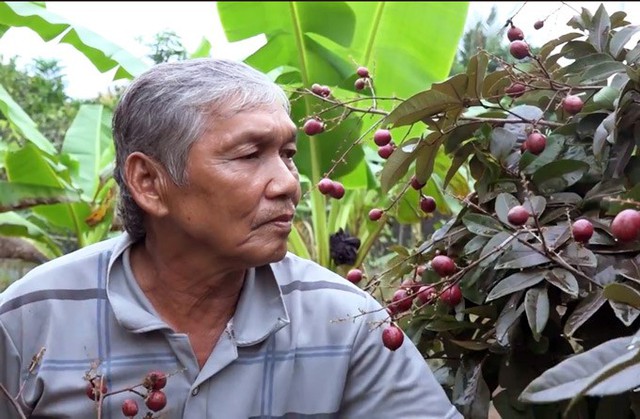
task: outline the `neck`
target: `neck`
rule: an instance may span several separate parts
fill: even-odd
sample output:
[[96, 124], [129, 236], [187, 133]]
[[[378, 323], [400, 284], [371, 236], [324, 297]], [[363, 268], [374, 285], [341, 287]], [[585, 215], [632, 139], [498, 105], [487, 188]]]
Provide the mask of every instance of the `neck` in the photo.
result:
[[161, 245], [161, 241], [146, 239], [132, 246], [130, 259], [132, 271], [141, 289], [159, 314], [177, 333], [196, 333], [203, 330], [214, 330], [225, 326], [234, 314], [246, 273], [246, 269], [231, 269], [215, 262], [214, 258], [195, 252], [185, 251]]

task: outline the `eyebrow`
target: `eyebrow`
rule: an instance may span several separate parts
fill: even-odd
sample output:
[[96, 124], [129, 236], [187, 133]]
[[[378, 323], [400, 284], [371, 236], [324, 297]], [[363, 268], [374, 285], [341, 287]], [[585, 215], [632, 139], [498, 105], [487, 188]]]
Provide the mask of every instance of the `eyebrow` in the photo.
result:
[[[234, 145], [246, 144], [251, 143], [259, 143], [261, 139], [265, 138], [265, 135], [263, 133], [255, 131], [245, 133], [236, 140]], [[283, 142], [286, 144], [292, 143], [296, 143], [298, 138], [297, 130], [292, 130], [288, 136], [288, 138]]]

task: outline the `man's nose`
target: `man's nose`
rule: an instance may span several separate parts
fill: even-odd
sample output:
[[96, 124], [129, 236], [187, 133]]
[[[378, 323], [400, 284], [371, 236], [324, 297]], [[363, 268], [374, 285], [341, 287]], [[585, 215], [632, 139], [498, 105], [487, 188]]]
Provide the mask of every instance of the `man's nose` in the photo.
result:
[[273, 159], [273, 162], [268, 169], [271, 178], [267, 188], [267, 193], [269, 198], [285, 197], [291, 199], [295, 198], [299, 195], [300, 185], [297, 169], [293, 163], [288, 164], [281, 158]]

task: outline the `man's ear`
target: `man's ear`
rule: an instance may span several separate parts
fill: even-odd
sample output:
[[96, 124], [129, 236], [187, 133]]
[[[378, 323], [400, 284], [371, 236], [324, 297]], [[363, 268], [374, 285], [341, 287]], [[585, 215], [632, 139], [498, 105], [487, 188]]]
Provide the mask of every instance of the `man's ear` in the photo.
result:
[[162, 217], [168, 213], [168, 208], [165, 199], [169, 180], [168, 175], [161, 165], [152, 158], [141, 152], [134, 152], [127, 157], [124, 166], [124, 173], [125, 181], [128, 186], [130, 194], [139, 207], [146, 213], [155, 217]]

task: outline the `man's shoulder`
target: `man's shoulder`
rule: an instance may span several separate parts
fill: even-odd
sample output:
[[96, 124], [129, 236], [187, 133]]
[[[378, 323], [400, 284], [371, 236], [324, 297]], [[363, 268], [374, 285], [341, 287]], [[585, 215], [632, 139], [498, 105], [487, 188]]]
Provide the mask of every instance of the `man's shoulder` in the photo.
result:
[[110, 252], [118, 242], [119, 236], [90, 245], [53, 259], [34, 268], [21, 278], [14, 282], [4, 291], [0, 295], [0, 305], [5, 301], [29, 293], [62, 288], [69, 289], [75, 289], [96, 286], [96, 280], [99, 269], [106, 269]]
[[297, 291], [322, 291], [330, 293], [336, 292], [349, 294], [361, 299], [369, 297], [367, 293], [343, 277], [311, 260], [305, 259], [290, 252], [280, 261], [270, 265], [283, 294], [287, 294]]

